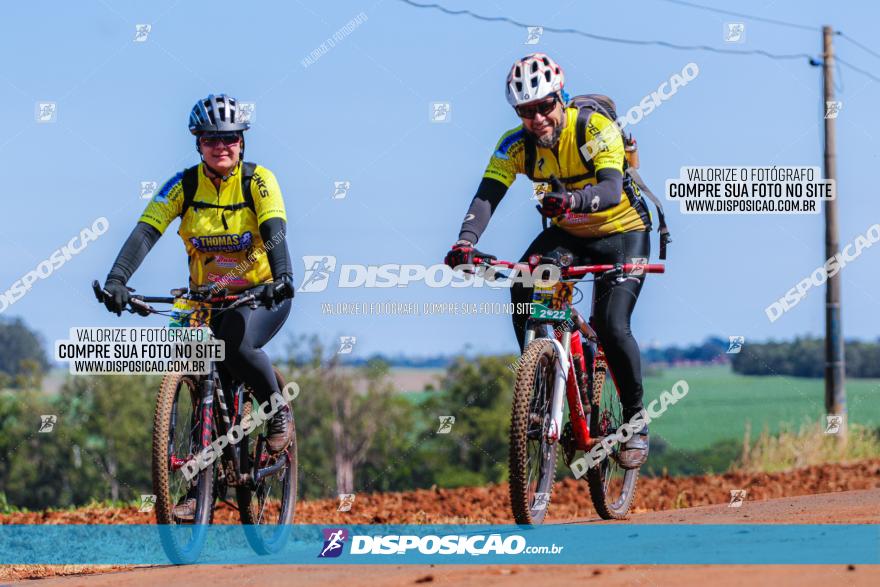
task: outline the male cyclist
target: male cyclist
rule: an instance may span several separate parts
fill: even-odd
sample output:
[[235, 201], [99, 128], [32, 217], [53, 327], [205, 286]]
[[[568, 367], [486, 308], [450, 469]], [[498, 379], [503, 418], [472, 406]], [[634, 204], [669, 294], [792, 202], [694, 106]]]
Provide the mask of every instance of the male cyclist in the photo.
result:
[[[183, 240], [188, 257], [191, 288], [209, 288], [235, 293], [251, 290], [264, 302], [256, 308], [243, 305], [217, 315], [210, 323], [215, 336], [225, 342], [225, 359], [220, 366], [221, 375], [227, 383], [232, 376], [248, 385], [261, 403], [280, 391], [270, 360], [262, 348], [281, 328], [289, 314], [294, 291], [291, 265], [286, 243], [286, 213], [279, 185], [272, 172], [261, 166], [242, 162], [244, 135], [250, 124], [242, 120], [235, 99], [222, 94], [211, 95], [195, 104], [189, 117], [189, 130], [196, 137], [196, 146], [202, 160], [200, 164], [176, 175], [166, 182], [147, 206], [117, 257], [103, 287], [110, 295], [105, 303], [109, 311], [119, 314], [125, 308], [130, 296], [126, 283], [174, 218], [181, 217], [178, 233]], [[280, 452], [289, 445], [292, 435], [292, 415], [287, 405], [269, 420], [267, 444], [272, 452]], [[196, 500], [191, 497], [175, 508], [175, 515], [182, 519], [192, 518]]]
[[[474, 248], [499, 203], [518, 174], [524, 174], [537, 183], [549, 184], [551, 190], [542, 197], [541, 213], [553, 223], [537, 236], [520, 259], [523, 263], [532, 255], [549, 253], [558, 247], [572, 251], [577, 264], [632, 263], [634, 258], [648, 258], [650, 251], [649, 235], [651, 220], [645, 203], [634, 191], [623, 188], [624, 145], [622, 137], [614, 122], [594, 111], [582, 129], [587, 134], [580, 142], [600, 145], [588, 160], [579, 153], [577, 131], [578, 109], [566, 106], [563, 71], [549, 56], [536, 52], [515, 62], [508, 75], [506, 85], [507, 99], [522, 121], [521, 125], [503, 134], [494, 151], [460, 230], [459, 238], [445, 258], [450, 267], [472, 263], [474, 257], [489, 257]], [[630, 328], [630, 319], [645, 277], [627, 276], [623, 281], [605, 280], [596, 282], [594, 289], [594, 323], [616, 381], [620, 388], [625, 421], [643, 409], [640, 352]], [[634, 469], [644, 463], [648, 453], [648, 431], [647, 426], [621, 447], [621, 466]], [[511, 290], [511, 300], [519, 307], [531, 301], [532, 289], [517, 283]], [[521, 350], [524, 342], [527, 313], [515, 313], [513, 325]]]

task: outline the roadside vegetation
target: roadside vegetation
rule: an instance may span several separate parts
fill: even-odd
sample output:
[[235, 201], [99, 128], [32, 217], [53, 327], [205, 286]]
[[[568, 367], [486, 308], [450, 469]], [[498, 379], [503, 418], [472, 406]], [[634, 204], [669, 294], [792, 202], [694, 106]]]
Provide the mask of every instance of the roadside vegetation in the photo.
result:
[[[278, 364], [289, 380], [298, 382], [301, 392], [294, 404], [299, 444], [300, 495], [305, 498], [335, 497], [339, 493], [365, 493], [430, 488], [477, 487], [506, 480], [512, 356], [459, 357], [449, 364], [435, 383], [417, 394], [398, 391], [388, 364], [375, 360], [358, 366], [342, 365], [337, 355], [313, 338], [295, 341]], [[41, 391], [40, 355], [23, 357], [30, 366], [17, 373], [8, 372], [7, 388], [0, 392], [0, 512], [95, 505], [139, 503], [141, 494], [152, 494], [149, 468], [152, 414], [159, 378], [138, 376], [67, 377], [56, 394]], [[875, 379], [848, 380], [851, 426], [845, 443], [825, 433], [821, 380], [776, 376], [746, 376], [733, 373], [728, 365], [713, 365], [653, 368], [646, 374], [646, 403], [681, 378], [688, 380], [691, 392], [675, 407], [651, 425], [651, 452], [644, 476], [686, 476], [724, 473], [732, 470], [773, 472], [823, 463], [880, 458], [880, 383]], [[52, 432], [39, 432], [42, 415], [57, 417]], [[21, 324], [8, 324], [7, 332], [32, 341]], [[560, 475], [569, 475], [560, 462]], [[442, 422], [452, 423], [441, 433]]]

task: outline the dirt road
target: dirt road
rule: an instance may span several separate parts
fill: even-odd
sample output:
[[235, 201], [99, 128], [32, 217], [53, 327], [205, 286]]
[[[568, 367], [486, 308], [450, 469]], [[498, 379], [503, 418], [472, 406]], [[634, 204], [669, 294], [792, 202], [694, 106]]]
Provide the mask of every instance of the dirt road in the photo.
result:
[[[277, 585], [367, 587], [427, 584], [484, 587], [504, 585], [570, 586], [584, 581], [597, 585], [631, 585], [642, 586], [695, 584], [700, 580], [717, 587], [747, 585], [751, 587], [789, 585], [827, 587], [831, 585], [880, 585], [880, 566], [752, 566], [738, 565], [716, 566], [705, 565], [683, 566], [601, 566], [586, 564], [575, 566], [346, 566], [322, 567], [300, 566], [221, 566], [153, 567], [104, 574], [40, 580], [39, 585], [86, 585], [90, 587], [125, 585], [144, 587], [156, 585], [273, 586]], [[723, 505], [635, 514], [628, 523], [713, 524], [770, 523], [843, 523], [880, 524], [880, 489], [873, 489], [749, 502], [740, 508], [729, 508]], [[568, 523], [609, 523], [587, 518]]]

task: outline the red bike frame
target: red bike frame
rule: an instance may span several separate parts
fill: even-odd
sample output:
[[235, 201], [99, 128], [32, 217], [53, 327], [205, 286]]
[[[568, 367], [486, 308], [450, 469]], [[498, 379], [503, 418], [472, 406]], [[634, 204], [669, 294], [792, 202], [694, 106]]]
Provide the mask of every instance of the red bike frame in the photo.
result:
[[[585, 413], [575, 369], [574, 358], [579, 357], [581, 372], [588, 374], [581, 334], [596, 344], [596, 353], [591, 353], [593, 362], [590, 373], [594, 371], [596, 363], [604, 358], [601, 342], [593, 329], [580, 315], [575, 308], [571, 307], [572, 315], [571, 319], [578, 327], [573, 330], [556, 330], [555, 337], [567, 354], [567, 359], [562, 364], [567, 366], [565, 393], [569, 409], [569, 419], [571, 423], [574, 443], [577, 450], [589, 451], [597, 441], [591, 438], [588, 421]], [[607, 274], [615, 272], [622, 274], [639, 275], [646, 273], [665, 273], [665, 266], [661, 264], [600, 264], [596, 265], [571, 266], [560, 268], [560, 281], [575, 281], [588, 274]], [[532, 272], [539, 264], [540, 258], [533, 259], [527, 264], [477, 258], [473, 261], [477, 264]], [[561, 429], [561, 422], [556, 422], [550, 435], [557, 434]], [[606, 370], [610, 372], [618, 394], [619, 388], [612, 372], [606, 365]], [[568, 341], [564, 340], [568, 334]]]

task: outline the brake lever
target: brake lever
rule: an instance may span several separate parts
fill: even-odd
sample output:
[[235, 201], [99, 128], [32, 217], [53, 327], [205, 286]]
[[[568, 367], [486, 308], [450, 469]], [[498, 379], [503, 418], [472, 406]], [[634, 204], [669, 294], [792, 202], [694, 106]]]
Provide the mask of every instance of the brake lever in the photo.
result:
[[148, 304], [137, 298], [131, 297], [129, 300], [129, 304], [132, 308], [131, 309], [132, 313], [137, 313], [143, 316], [146, 316], [155, 312], [154, 308]]
[[257, 297], [253, 294], [247, 294], [249, 295], [240, 298], [230, 304], [226, 309], [232, 309], [238, 307], [242, 305], [249, 304], [252, 309], [256, 309], [257, 305]]

